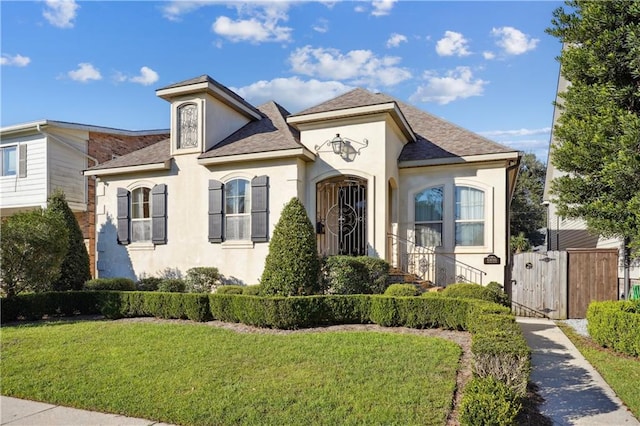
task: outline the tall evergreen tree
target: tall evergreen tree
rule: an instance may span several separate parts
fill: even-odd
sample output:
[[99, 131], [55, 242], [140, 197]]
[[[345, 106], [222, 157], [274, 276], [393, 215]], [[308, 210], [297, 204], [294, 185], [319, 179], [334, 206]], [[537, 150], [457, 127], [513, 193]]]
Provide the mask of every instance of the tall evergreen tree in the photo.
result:
[[62, 191], [58, 190], [50, 197], [48, 205], [49, 210], [60, 213], [64, 219], [68, 232], [68, 248], [61, 266], [59, 278], [52, 283], [52, 289], [57, 291], [72, 290], [80, 290], [86, 281], [91, 279], [89, 259], [82, 232], [75, 216], [70, 208]]
[[265, 261], [265, 266], [261, 280], [261, 291], [267, 295], [293, 296], [314, 294], [319, 292], [319, 281], [320, 263], [317, 251], [315, 231], [304, 206], [297, 198], [293, 198], [284, 206], [279, 220], [275, 227], [269, 246], [269, 252]]
[[536, 157], [534, 153], [525, 153], [521, 159], [519, 172], [513, 197], [510, 209], [511, 218], [510, 227], [510, 232], [512, 236], [517, 238], [526, 239], [531, 246], [537, 246], [543, 244], [545, 240], [545, 235], [539, 230], [546, 226], [546, 208], [542, 205], [546, 168]]
[[552, 190], [556, 198], [559, 214], [563, 216], [584, 219], [591, 230], [604, 235], [622, 237], [636, 255], [640, 255], [640, 1], [594, 1], [576, 0], [567, 2], [568, 9], [560, 7], [555, 11], [552, 26], [547, 32], [560, 39], [564, 46], [560, 59], [562, 76], [570, 83], [568, 90], [560, 95], [562, 112], [555, 129], [555, 135], [559, 143], [551, 151], [552, 164], [567, 174], [553, 181]]

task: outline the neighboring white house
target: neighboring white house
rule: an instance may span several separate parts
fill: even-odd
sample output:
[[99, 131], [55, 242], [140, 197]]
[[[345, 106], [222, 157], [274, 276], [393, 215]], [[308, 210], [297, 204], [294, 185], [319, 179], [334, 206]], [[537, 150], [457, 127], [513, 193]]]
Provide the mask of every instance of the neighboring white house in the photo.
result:
[[509, 208], [521, 154], [383, 94], [357, 89], [294, 115], [272, 101], [255, 108], [223, 85], [205, 75], [157, 90], [157, 95], [171, 103], [171, 137], [159, 143], [88, 169], [84, 174], [97, 177], [96, 194], [97, 269], [99, 277], [154, 275], [168, 267], [184, 272], [194, 266], [217, 266], [228, 281], [258, 284], [269, 247], [269, 239], [286, 202], [297, 196], [304, 204], [317, 233], [318, 251], [324, 255], [341, 254], [377, 256], [443, 286], [462, 279], [485, 283], [495, 281], [504, 284], [509, 267]]
[[69, 206], [76, 215], [82, 230], [92, 259], [95, 233], [94, 227], [94, 204], [93, 182], [83, 175], [83, 171], [89, 167], [166, 138], [168, 134], [168, 130], [142, 131], [130, 131], [49, 120], [43, 120], [13, 125], [0, 128], [0, 161], [1, 165], [0, 188], [0, 216], [5, 217], [10, 216], [17, 212], [47, 206], [48, 198], [58, 189], [63, 190]]
[[[561, 114], [561, 108], [555, 107], [553, 121], [554, 128], [551, 135], [543, 199], [548, 208], [547, 223], [547, 250], [565, 250], [571, 248], [617, 248], [619, 252], [619, 281], [624, 277], [624, 241], [620, 238], [607, 238], [589, 231], [585, 222], [581, 219], [565, 218], [558, 215], [551, 189], [552, 180], [566, 174], [557, 169], [552, 163], [553, 147], [559, 143], [555, 137], [555, 126]], [[563, 99], [557, 95], [566, 91], [570, 84], [560, 73], [559, 77], [556, 98], [556, 103], [562, 105]], [[636, 261], [629, 270], [631, 280], [640, 280], [640, 264]]]

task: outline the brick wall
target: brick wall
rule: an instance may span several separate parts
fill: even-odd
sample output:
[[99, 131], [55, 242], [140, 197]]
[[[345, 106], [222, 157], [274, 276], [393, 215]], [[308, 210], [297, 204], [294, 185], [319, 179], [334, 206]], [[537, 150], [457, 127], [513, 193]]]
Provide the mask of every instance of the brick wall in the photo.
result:
[[[155, 135], [127, 136], [107, 133], [89, 132], [88, 155], [97, 159], [100, 164], [112, 159], [114, 155], [121, 156], [153, 144], [169, 137], [169, 133]], [[88, 177], [88, 203], [87, 212], [77, 213], [76, 215], [85, 239], [88, 243], [91, 271], [92, 276], [95, 277], [95, 263], [96, 259], [95, 246], [96, 231], [95, 226], [96, 205], [95, 204], [95, 179], [92, 177]], [[96, 165], [89, 159], [89, 167]]]

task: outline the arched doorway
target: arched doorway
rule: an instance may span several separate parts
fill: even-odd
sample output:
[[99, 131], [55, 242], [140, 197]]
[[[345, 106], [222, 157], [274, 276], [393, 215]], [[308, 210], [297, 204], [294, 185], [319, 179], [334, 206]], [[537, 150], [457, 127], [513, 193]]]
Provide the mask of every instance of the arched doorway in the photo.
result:
[[324, 180], [317, 184], [316, 199], [316, 225], [318, 248], [319, 253], [325, 255], [366, 255], [367, 239], [366, 227], [367, 207], [366, 199], [367, 191], [367, 180], [354, 176], [345, 175]]

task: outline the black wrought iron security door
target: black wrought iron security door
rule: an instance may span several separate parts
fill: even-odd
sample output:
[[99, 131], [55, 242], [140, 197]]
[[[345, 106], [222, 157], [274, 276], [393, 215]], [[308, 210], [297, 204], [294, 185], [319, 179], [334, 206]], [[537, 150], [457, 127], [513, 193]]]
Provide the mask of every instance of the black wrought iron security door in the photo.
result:
[[366, 195], [366, 180], [357, 177], [343, 176], [318, 183], [317, 194], [317, 222], [318, 246], [321, 253], [327, 255], [341, 254], [346, 255], [366, 255], [366, 218], [367, 214]]

